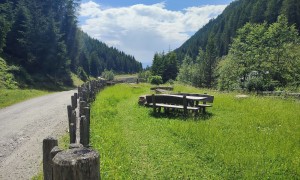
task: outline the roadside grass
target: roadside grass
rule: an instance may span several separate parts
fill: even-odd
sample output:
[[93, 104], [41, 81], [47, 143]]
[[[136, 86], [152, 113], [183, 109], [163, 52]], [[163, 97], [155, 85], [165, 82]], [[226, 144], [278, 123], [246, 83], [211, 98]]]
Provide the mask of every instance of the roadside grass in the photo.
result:
[[76, 88], [77, 87], [83, 84], [84, 83], [76, 74], [72, 73], [71, 74], [71, 78], [73, 82], [73, 84]]
[[101, 156], [101, 178], [106, 179], [229, 179], [300, 179], [300, 110], [300, 105], [299, 101], [265, 97], [236, 98], [234, 93], [222, 93], [180, 85], [175, 85], [174, 91], [202, 93], [206, 92], [215, 96], [213, 107], [207, 110], [212, 116], [206, 117], [201, 116], [197, 119], [189, 118], [160, 116], [156, 117], [152, 116], [152, 109], [139, 106], [137, 102], [140, 95], [152, 93], [148, 84], [130, 85], [120, 84], [105, 89], [97, 95], [97, 99], [91, 106], [91, 141], [93, 148], [99, 151]]
[[42, 90], [26, 89], [0, 89], [0, 108], [3, 108], [19, 102], [21, 102], [31, 98], [40, 96], [45, 95], [50, 93], [52, 92]]

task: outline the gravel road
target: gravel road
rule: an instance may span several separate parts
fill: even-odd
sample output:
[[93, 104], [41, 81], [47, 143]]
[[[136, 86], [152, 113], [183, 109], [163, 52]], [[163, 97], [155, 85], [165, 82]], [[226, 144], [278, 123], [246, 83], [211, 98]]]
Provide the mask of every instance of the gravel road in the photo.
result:
[[75, 89], [71, 91], [68, 91], [56, 93], [32, 99], [0, 110], [0, 180], [17, 180], [30, 179], [40, 171], [42, 160], [42, 142], [45, 137], [52, 136], [58, 138], [66, 132], [68, 127], [67, 112], [66, 106], [71, 104], [71, 95], [75, 94]]

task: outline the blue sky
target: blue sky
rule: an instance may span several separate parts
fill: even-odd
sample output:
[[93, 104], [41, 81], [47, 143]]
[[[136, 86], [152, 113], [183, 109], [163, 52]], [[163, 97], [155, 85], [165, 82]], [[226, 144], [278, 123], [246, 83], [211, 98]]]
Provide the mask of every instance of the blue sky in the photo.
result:
[[91, 37], [95, 38], [128, 54], [134, 55], [137, 60], [143, 63], [143, 66], [151, 65], [154, 53], [176, 49], [212, 18], [217, 17], [232, 0], [167, 0], [163, 1], [155, 0], [82, 0], [79, 13], [79, 24], [82, 30], [88, 33]]

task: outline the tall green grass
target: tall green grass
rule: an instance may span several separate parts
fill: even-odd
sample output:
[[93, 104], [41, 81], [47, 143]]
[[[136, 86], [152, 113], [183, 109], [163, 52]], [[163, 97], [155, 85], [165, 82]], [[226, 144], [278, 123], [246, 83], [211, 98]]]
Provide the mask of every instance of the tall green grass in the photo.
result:
[[24, 101], [31, 98], [40, 96], [45, 95], [51, 93], [48, 91], [39, 90], [35, 90], [25, 89], [26, 90], [18, 89], [1, 89], [0, 87], [0, 108], [6, 107], [19, 102]]
[[171, 117], [162, 116], [156, 117], [152, 115], [152, 109], [138, 106], [137, 102], [140, 95], [151, 93], [148, 85], [143, 84], [137, 85], [126, 85], [122, 84], [107, 88], [97, 95], [97, 100], [92, 104], [91, 119], [91, 140], [93, 147], [101, 153], [101, 178], [107, 179], [218, 179], [300, 179], [300, 101], [279, 99], [264, 97], [236, 98], [234, 93], [222, 93], [188, 87], [181, 85], [176, 85], [174, 91], [187, 92], [196, 92], [201, 93], [206, 92], [215, 96], [213, 107], [207, 110], [211, 116], [202, 116], [198, 119], [191, 118]]

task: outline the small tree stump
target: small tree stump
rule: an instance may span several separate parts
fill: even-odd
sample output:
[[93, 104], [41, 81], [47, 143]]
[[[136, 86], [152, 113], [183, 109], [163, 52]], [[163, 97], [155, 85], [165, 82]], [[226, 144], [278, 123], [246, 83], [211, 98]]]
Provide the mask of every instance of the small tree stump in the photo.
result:
[[98, 152], [95, 151], [87, 148], [73, 148], [75, 149], [71, 149], [57, 153], [57, 154], [53, 159], [53, 180], [99, 180], [100, 178], [100, 158]]
[[58, 145], [58, 140], [52, 137], [47, 137], [47, 138], [43, 140], [43, 164], [44, 180], [52, 180], [52, 162], [51, 153], [50, 153], [54, 147]]

